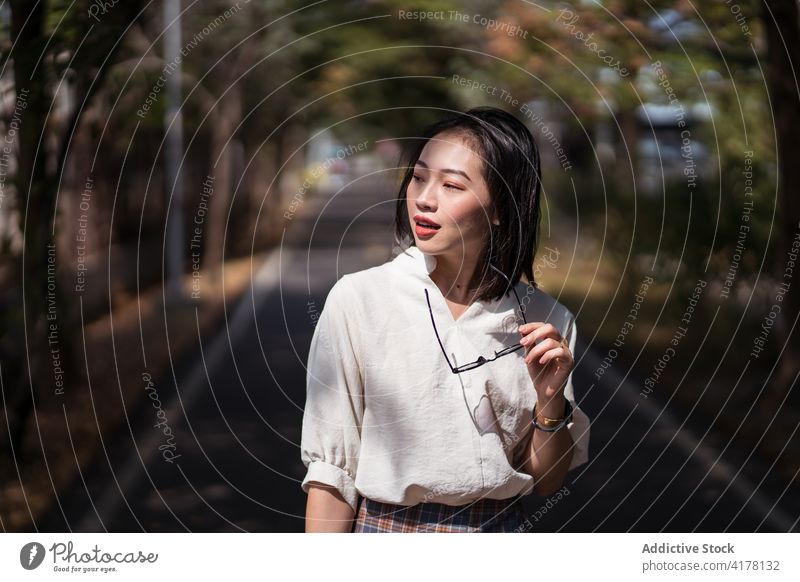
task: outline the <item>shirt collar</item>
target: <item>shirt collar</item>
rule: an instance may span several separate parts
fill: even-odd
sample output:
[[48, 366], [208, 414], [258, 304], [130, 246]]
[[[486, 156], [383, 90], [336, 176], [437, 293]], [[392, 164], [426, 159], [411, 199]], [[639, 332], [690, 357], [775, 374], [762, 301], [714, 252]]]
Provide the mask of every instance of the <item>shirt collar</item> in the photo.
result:
[[435, 268], [437, 264], [437, 260], [435, 256], [424, 252], [413, 244], [403, 251], [398, 257], [410, 257], [409, 264], [415, 273], [418, 273], [423, 276], [429, 276], [430, 274]]
[[[406, 263], [414, 274], [417, 274], [428, 281], [430, 281], [429, 275], [436, 268], [437, 262], [436, 256], [425, 252], [415, 245], [411, 245], [399, 254], [394, 260], [397, 260], [404, 256], [410, 258]], [[522, 282], [519, 282], [517, 286], [518, 290]]]
[[[441, 295], [438, 289], [429, 276], [436, 266], [437, 262], [435, 255], [425, 253], [415, 245], [411, 245], [400, 252], [393, 261], [396, 267], [418, 279], [423, 285], [428, 286], [435, 293]], [[458, 327], [462, 328], [478, 315], [487, 312], [495, 313], [508, 312], [507, 316], [516, 319], [515, 311], [519, 307], [513, 294], [509, 292], [506, 297], [488, 301], [476, 300], [468, 309], [469, 313], [463, 314], [458, 320]], [[446, 307], [443, 299], [432, 301], [434, 311], [439, 310], [437, 324], [444, 325], [443, 330], [446, 332], [450, 314], [443, 311]], [[518, 293], [525, 294], [524, 284], [521, 280], [517, 285]], [[421, 292], [418, 297], [424, 302]]]

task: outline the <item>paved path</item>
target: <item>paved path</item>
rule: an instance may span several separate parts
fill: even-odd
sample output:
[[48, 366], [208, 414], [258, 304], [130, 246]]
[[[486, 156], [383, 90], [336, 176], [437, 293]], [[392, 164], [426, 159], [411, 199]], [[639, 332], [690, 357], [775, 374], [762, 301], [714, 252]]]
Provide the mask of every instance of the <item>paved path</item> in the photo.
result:
[[[180, 458], [169, 464], [159, 454], [160, 432], [154, 428], [153, 408], [146, 404], [131, 421], [136, 447], [126, 428], [109, 443], [112, 469], [103, 457], [62, 500], [67, 518], [57, 510], [38, 526], [41, 531], [302, 531], [305, 495], [298, 486], [305, 473], [298, 451], [305, 386], [305, 362], [313, 329], [312, 315], [321, 311], [329, 288], [341, 275], [386, 261], [391, 248], [394, 192], [384, 184], [372, 180], [358, 182], [334, 199], [323, 196], [307, 203], [288, 229], [283, 245], [262, 265], [255, 265], [254, 292], [227, 313], [228, 325], [177, 372], [179, 391], [171, 378], [159, 379], [155, 385], [164, 404]], [[593, 421], [589, 463], [568, 474], [568, 494], [557, 498], [526, 497], [526, 509], [534, 531], [789, 531], [800, 512], [798, 491], [787, 492], [764, 465], [735, 450], [718, 456], [725, 443], [718, 438], [700, 439], [705, 429], [694, 421], [679, 429], [684, 420], [652, 399], [641, 399], [632, 382], [607, 374], [602, 385], [593, 385], [593, 374], [600, 357], [579, 342], [574, 380], [578, 401]]]

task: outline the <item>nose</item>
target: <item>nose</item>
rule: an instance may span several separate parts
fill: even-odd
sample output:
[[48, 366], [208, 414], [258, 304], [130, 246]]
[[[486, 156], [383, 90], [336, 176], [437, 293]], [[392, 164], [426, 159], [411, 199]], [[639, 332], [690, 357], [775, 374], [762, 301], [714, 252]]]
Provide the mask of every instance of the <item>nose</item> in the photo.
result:
[[432, 181], [428, 180], [423, 186], [417, 190], [417, 195], [415, 199], [415, 205], [421, 210], [429, 210], [436, 211], [436, 205], [435, 188], [432, 188]]

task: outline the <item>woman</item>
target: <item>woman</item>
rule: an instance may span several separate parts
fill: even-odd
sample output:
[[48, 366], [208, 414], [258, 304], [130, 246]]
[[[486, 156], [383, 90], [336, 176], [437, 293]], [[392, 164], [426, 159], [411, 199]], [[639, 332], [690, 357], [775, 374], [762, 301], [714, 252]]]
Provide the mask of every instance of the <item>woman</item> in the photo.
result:
[[525, 523], [520, 497], [531, 492], [545, 496], [559, 489], [568, 470], [588, 461], [589, 418], [575, 405], [571, 377], [576, 328], [571, 312], [535, 285], [533, 269], [539, 219], [540, 175], [539, 153], [531, 133], [516, 117], [492, 107], [479, 107], [447, 118], [429, 127], [409, 156], [396, 207], [396, 234], [399, 245], [409, 247], [385, 264], [343, 276], [331, 290], [312, 337], [307, 374], [307, 395], [300, 454], [308, 470], [301, 487], [307, 492], [306, 531], [516, 531]]

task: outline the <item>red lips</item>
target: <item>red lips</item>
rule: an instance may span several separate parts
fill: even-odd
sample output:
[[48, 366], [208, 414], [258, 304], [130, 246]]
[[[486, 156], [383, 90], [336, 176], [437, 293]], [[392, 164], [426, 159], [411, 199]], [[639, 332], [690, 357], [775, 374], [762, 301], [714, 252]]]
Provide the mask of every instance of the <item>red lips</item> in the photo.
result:
[[428, 227], [437, 229], [441, 227], [441, 225], [432, 220], [421, 215], [415, 215], [414, 220], [417, 224]]

